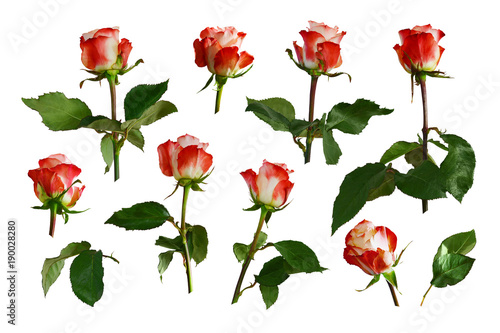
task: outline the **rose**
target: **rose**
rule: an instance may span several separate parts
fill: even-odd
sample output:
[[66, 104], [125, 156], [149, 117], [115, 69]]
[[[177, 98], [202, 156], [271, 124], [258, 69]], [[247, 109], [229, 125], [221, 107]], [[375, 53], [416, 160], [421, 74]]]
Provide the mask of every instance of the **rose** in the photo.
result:
[[310, 27], [307, 31], [303, 30], [299, 32], [304, 41], [304, 47], [298, 46], [296, 40], [293, 43], [298, 60], [298, 63], [305, 69], [314, 70], [318, 70], [319, 74], [323, 73], [327, 73], [331, 70], [338, 67], [342, 64], [342, 59], [340, 53], [340, 48], [339, 44], [346, 32], [338, 32], [338, 27], [331, 28], [323, 23], [318, 23], [313, 21], [309, 21]]
[[74, 206], [80, 197], [85, 186], [79, 187], [73, 186], [76, 177], [81, 173], [81, 169], [76, 166], [63, 154], [55, 154], [43, 159], [39, 160], [39, 168], [28, 171], [28, 175], [33, 181], [35, 194], [39, 200], [43, 203], [54, 199], [65, 208], [70, 208]]
[[82, 52], [81, 59], [84, 66], [89, 69], [96, 72], [104, 72], [108, 70], [119, 70], [126, 67], [129, 55], [132, 49], [131, 43], [125, 38], [119, 40], [119, 29], [115, 27], [113, 28], [109, 28], [97, 29], [83, 34], [80, 39], [80, 45]]
[[167, 176], [173, 176], [176, 180], [187, 179], [197, 181], [201, 181], [211, 166], [213, 157], [205, 151], [209, 143], [200, 143], [200, 139], [187, 134], [178, 138], [176, 143], [170, 140], [158, 146], [157, 150], [159, 155], [159, 163], [162, 173]]
[[370, 275], [377, 275], [391, 271], [396, 259], [394, 252], [397, 244], [397, 237], [390, 229], [383, 226], [375, 226], [369, 221], [363, 220], [346, 235], [346, 247], [344, 250], [344, 258], [349, 264], [358, 266], [366, 273]]
[[413, 74], [420, 72], [433, 72], [436, 68], [445, 49], [437, 44], [445, 34], [440, 29], [432, 29], [431, 24], [423, 26], [416, 26], [412, 29], [404, 29], [399, 31], [399, 35], [401, 40], [401, 45], [397, 44], [393, 47], [397, 54], [400, 62], [403, 67], [408, 73]]
[[294, 184], [289, 181], [289, 174], [293, 172], [293, 170], [288, 170], [286, 164], [272, 163], [265, 160], [260, 168], [257, 175], [251, 168], [241, 173], [249, 188], [252, 199], [256, 205], [267, 205], [277, 208], [285, 204], [292, 189]]
[[206, 28], [200, 33], [200, 39], [196, 39], [193, 44], [195, 52], [195, 63], [200, 67], [207, 66], [208, 70], [212, 73], [222, 77], [231, 77], [236, 75], [238, 71], [253, 63], [254, 57], [249, 54], [245, 51], [238, 53], [242, 42], [247, 33], [239, 32], [233, 27], [217, 28]]

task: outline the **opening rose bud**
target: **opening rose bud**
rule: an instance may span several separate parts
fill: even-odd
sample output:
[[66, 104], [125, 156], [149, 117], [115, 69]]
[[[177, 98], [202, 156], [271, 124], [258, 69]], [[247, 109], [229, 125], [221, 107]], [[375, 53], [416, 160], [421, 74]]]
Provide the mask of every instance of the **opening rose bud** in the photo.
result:
[[200, 34], [200, 39], [196, 39], [193, 44], [195, 52], [195, 62], [199, 67], [203, 67], [207, 66], [208, 70], [212, 73], [224, 77], [230, 77], [236, 75], [238, 71], [250, 65], [253, 61], [254, 57], [249, 54], [245, 51], [238, 53], [246, 33], [238, 32], [234, 27], [216, 28], [207, 27]]
[[186, 134], [178, 138], [176, 143], [170, 140], [158, 146], [159, 162], [160, 168], [163, 174], [167, 176], [173, 176], [177, 181], [186, 180], [192, 180], [196, 182], [202, 181], [212, 164], [213, 157], [205, 151], [209, 143], [201, 143], [199, 139], [193, 136]]
[[437, 44], [445, 34], [441, 30], [432, 28], [430, 24], [423, 26], [416, 26], [412, 29], [404, 29], [399, 31], [399, 35], [401, 40], [401, 45], [397, 44], [393, 47], [397, 54], [400, 62], [403, 67], [408, 73], [413, 74], [421, 72], [431, 72], [435, 70], [440, 60], [441, 56], [445, 49]]
[[263, 165], [260, 167], [258, 175], [253, 170], [249, 169], [241, 173], [249, 188], [252, 199], [256, 205], [265, 205], [277, 208], [285, 204], [292, 189], [294, 184], [289, 181], [289, 174], [293, 172], [293, 170], [288, 170], [286, 164], [272, 163], [264, 160]]
[[[295, 40], [293, 43], [298, 61], [301, 67], [312, 75], [319, 75], [323, 73], [327, 73], [333, 69], [339, 67], [342, 63], [342, 59], [340, 53], [340, 43], [346, 32], [340, 32], [337, 26], [332, 28], [322, 23], [318, 23], [313, 21], [309, 21], [310, 26], [307, 31], [305, 30], [300, 31], [300, 35], [302, 36], [304, 43], [303, 47], [299, 46]], [[316, 70], [315, 74], [307, 70]]]
[[374, 226], [370, 221], [364, 220], [350, 231], [346, 237], [346, 247], [344, 250], [344, 258], [349, 264], [357, 266], [363, 270], [366, 274], [373, 275], [378, 275], [390, 271], [396, 259], [394, 252], [397, 244], [397, 236], [389, 229], [382, 226]]
[[81, 173], [81, 169], [76, 166], [63, 154], [55, 154], [43, 159], [39, 160], [39, 168], [28, 171], [28, 176], [34, 181], [34, 190], [37, 197], [44, 205], [40, 207], [34, 207], [41, 209], [50, 209], [51, 213], [51, 225], [49, 233], [53, 237], [55, 225], [55, 218], [57, 214], [63, 215], [67, 222], [67, 213], [76, 213], [68, 210], [73, 207], [79, 199], [85, 187], [84, 185], [80, 188], [73, 185], [78, 181], [74, 179]]
[[80, 46], [82, 51], [81, 58], [83, 65], [90, 70], [97, 72], [103, 72], [109, 70], [119, 70], [126, 67], [129, 55], [132, 49], [131, 43], [125, 38], [119, 40], [119, 29], [115, 27], [113, 28], [109, 28], [97, 29], [83, 34], [80, 39]]

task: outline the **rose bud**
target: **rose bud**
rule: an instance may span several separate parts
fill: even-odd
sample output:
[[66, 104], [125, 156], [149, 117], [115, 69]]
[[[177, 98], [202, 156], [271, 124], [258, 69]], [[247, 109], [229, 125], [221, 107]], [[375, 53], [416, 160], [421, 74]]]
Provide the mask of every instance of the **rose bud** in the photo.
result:
[[342, 64], [342, 59], [340, 53], [340, 42], [346, 33], [347, 32], [340, 32], [337, 26], [332, 28], [322, 23], [318, 23], [313, 21], [309, 21], [310, 27], [307, 31], [303, 30], [299, 32], [304, 41], [304, 47], [298, 46], [296, 41], [293, 42], [298, 61], [302, 69], [307, 70], [307, 69], [316, 71], [315, 76], [323, 73], [327, 73], [331, 70], [338, 67]]
[[222, 77], [231, 77], [236, 75], [238, 71], [253, 63], [254, 57], [249, 54], [245, 51], [239, 53], [241, 44], [247, 33], [239, 32], [233, 27], [217, 28], [207, 28], [200, 33], [200, 39], [196, 39], [193, 44], [195, 52], [195, 63], [200, 67], [207, 66], [208, 70], [212, 73]]
[[209, 143], [200, 143], [200, 139], [187, 134], [178, 138], [176, 143], [170, 140], [158, 146], [159, 162], [160, 168], [163, 174], [167, 176], [172, 176], [179, 181], [191, 180], [196, 182], [200, 182], [206, 178], [206, 174], [212, 164], [213, 157], [205, 151]]
[[50, 226], [49, 233], [53, 238], [55, 227], [55, 221], [58, 214], [63, 216], [66, 223], [68, 220], [68, 214], [81, 213], [68, 210], [73, 207], [79, 199], [85, 187], [84, 185], [80, 188], [73, 185], [79, 181], [74, 179], [80, 174], [81, 169], [71, 163], [65, 155], [61, 154], [54, 154], [44, 159], [40, 160], [38, 169], [29, 170], [28, 175], [34, 182], [34, 190], [37, 197], [43, 204], [42, 206], [33, 208], [50, 210]]
[[264, 160], [263, 165], [260, 167], [258, 175], [253, 170], [249, 169], [241, 173], [249, 188], [252, 199], [256, 205], [264, 205], [278, 208], [285, 204], [292, 189], [294, 184], [289, 181], [289, 174], [293, 172], [293, 170], [288, 170], [286, 164], [272, 163]]
[[80, 47], [82, 51], [81, 59], [84, 66], [92, 71], [100, 73], [110, 70], [120, 70], [126, 67], [129, 55], [132, 49], [131, 43], [125, 38], [119, 40], [119, 29], [116, 27], [110, 28], [97, 29], [83, 34], [80, 39]]
[[399, 35], [401, 40], [401, 45], [397, 44], [393, 47], [397, 54], [400, 62], [403, 67], [408, 73], [413, 74], [421, 72], [433, 72], [436, 68], [445, 49], [437, 44], [445, 34], [440, 29], [432, 29], [431, 24], [423, 26], [416, 26], [412, 29], [404, 29], [399, 31]]
[[370, 221], [364, 220], [352, 229], [346, 236], [346, 247], [344, 250], [344, 258], [349, 264], [359, 266], [366, 274], [373, 275], [377, 275], [391, 271], [396, 259], [394, 252], [397, 244], [397, 236], [389, 229], [382, 226], [375, 227]]

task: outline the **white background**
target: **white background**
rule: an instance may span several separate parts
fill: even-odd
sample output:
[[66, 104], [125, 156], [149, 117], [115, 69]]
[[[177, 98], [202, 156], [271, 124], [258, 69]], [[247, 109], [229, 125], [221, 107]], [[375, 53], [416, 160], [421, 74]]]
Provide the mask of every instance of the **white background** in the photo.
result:
[[[498, 64], [499, 47], [492, 29], [497, 16], [492, 1], [313, 1], [210, 0], [206, 1], [102, 1], [24, 0], [10, 3], [1, 13], [2, 118], [1, 145], [1, 267], [6, 272], [6, 223], [10, 217], [18, 221], [18, 326], [7, 325], [7, 280], [0, 279], [1, 330], [11, 332], [122, 332], [182, 330], [186, 332], [241, 332], [364, 331], [397, 333], [471, 331], [481, 327], [496, 327], [498, 312], [497, 264], [498, 218], [498, 157], [497, 136], [500, 75]], [[399, 42], [398, 30], [430, 23], [447, 34], [439, 43], [446, 49], [438, 67], [454, 79], [428, 79], [430, 125], [464, 137], [476, 150], [477, 164], [474, 185], [461, 204], [451, 198], [429, 202], [429, 212], [422, 216], [419, 201], [398, 193], [368, 203], [354, 219], [330, 236], [332, 205], [344, 176], [357, 167], [377, 160], [395, 140], [414, 141], [421, 128], [421, 96], [417, 87], [414, 103], [410, 103], [410, 77], [401, 67], [392, 46]], [[86, 102], [95, 114], [109, 115], [109, 91], [106, 83], [86, 82], [81, 90], [78, 83], [89, 76], [80, 61], [79, 37], [85, 32], [107, 26], [120, 26], [120, 37], [128, 38], [134, 46], [128, 62], [142, 58], [146, 62], [121, 78], [117, 88], [119, 115], [126, 92], [139, 83], [157, 83], [170, 78], [169, 89], [163, 98], [176, 104], [180, 112], [142, 129], [147, 142], [143, 152], [127, 143], [121, 153], [121, 179], [114, 184], [111, 173], [104, 175], [98, 135], [90, 130], [51, 132], [42, 123], [39, 115], [21, 103], [21, 97], [34, 97], [57, 90]], [[292, 102], [300, 119], [307, 116], [309, 77], [292, 63], [285, 52], [296, 39], [302, 45], [299, 31], [306, 28], [308, 19], [322, 22], [348, 32], [341, 43], [344, 64], [338, 69], [352, 74], [352, 84], [344, 77], [319, 80], [316, 103], [318, 117], [339, 102], [352, 102], [363, 97], [395, 110], [390, 116], [374, 117], [359, 137], [333, 132], [344, 154], [336, 167], [325, 165], [320, 140], [314, 141], [312, 162], [304, 167], [302, 155], [286, 132], [275, 132], [249, 112], [245, 114], [246, 96], [257, 99], [279, 96]], [[156, 269], [161, 248], [153, 245], [159, 235], [174, 237], [177, 232], [168, 224], [150, 231], [131, 232], [103, 223], [116, 210], [149, 200], [162, 202], [178, 220], [180, 214], [181, 192], [163, 201], [174, 188], [174, 179], [163, 176], [158, 168], [157, 145], [189, 132], [210, 144], [208, 150], [214, 157], [215, 172], [207, 179], [206, 193], [192, 192], [188, 205], [189, 223], [205, 225], [210, 239], [208, 258], [193, 270], [194, 292], [188, 295], [180, 257], [175, 258], [161, 283]], [[229, 305], [241, 266], [232, 255], [233, 242], [250, 243], [257, 224], [258, 212], [241, 211], [251, 205], [247, 187], [239, 173], [249, 168], [258, 169], [263, 159], [285, 163], [296, 172], [290, 176], [295, 185], [290, 197], [293, 201], [284, 211], [274, 214], [267, 229], [270, 241], [298, 239], [314, 249], [327, 272], [293, 276], [281, 285], [278, 302], [267, 312], [257, 288], [246, 291], [237, 304]], [[400, 308], [394, 308], [386, 283], [379, 283], [363, 293], [355, 292], [369, 283], [370, 277], [343, 260], [344, 235], [363, 218], [388, 227], [398, 235], [398, 251], [412, 241], [396, 271], [400, 287]], [[254, 68], [244, 76], [225, 85], [220, 114], [213, 116], [215, 93], [211, 88], [197, 94], [210, 75], [206, 69], [195, 66], [192, 42], [204, 27], [232, 25], [248, 34], [241, 48], [255, 56]], [[36, 168], [38, 160], [54, 153], [64, 153], [83, 170], [79, 178], [87, 186], [75, 209], [91, 209], [85, 213], [72, 216], [65, 226], [59, 216], [54, 239], [48, 236], [49, 212], [30, 209], [38, 204], [27, 170]], [[84, 240], [121, 260], [119, 265], [105, 259], [105, 294], [93, 308], [81, 303], [72, 293], [69, 278], [69, 262], [44, 299], [40, 272], [45, 258], [57, 256], [67, 243]], [[432, 288], [423, 307], [418, 306], [432, 276], [431, 261], [440, 242], [451, 234], [476, 229], [478, 244], [469, 255], [477, 259], [465, 281], [448, 289]], [[259, 253], [251, 265], [244, 285], [249, 284], [265, 262], [277, 254], [273, 248]], [[403, 172], [409, 168], [401, 161], [394, 164]], [[430, 153], [439, 158], [435, 148]]]

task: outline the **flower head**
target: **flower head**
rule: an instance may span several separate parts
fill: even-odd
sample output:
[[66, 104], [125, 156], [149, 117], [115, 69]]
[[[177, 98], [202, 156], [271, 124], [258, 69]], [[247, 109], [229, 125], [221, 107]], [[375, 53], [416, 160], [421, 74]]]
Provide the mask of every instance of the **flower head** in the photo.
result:
[[289, 174], [293, 172], [293, 170], [288, 170], [286, 164], [272, 163], [264, 160], [263, 165], [260, 167], [258, 175], [253, 170], [249, 169], [241, 173], [249, 188], [252, 199], [257, 205], [265, 205], [277, 208], [283, 206], [286, 202], [294, 184], [289, 181]]
[[35, 195], [43, 204], [50, 200], [58, 200], [61, 205], [65, 208], [70, 208], [74, 206], [80, 197], [85, 185], [80, 188], [73, 185], [77, 176], [81, 173], [81, 169], [71, 163], [65, 155], [61, 154], [55, 154], [39, 161], [39, 168], [28, 171], [28, 176], [33, 180]]
[[209, 143], [201, 143], [199, 139], [193, 136], [186, 134], [178, 138], [176, 143], [170, 140], [158, 146], [159, 162], [160, 168], [163, 174], [167, 176], [172, 176], [177, 180], [191, 180], [197, 182], [202, 181], [212, 164], [213, 157], [206, 152]]
[[393, 47], [397, 53], [400, 63], [407, 72], [411, 74], [416, 74], [434, 72], [445, 49], [438, 44], [441, 38], [446, 35], [439, 29], [433, 29], [430, 24], [423, 26], [416, 26], [412, 29], [404, 29], [399, 31], [399, 35], [401, 40], [401, 45], [397, 44]]
[[199, 67], [203, 67], [207, 66], [208, 70], [212, 73], [222, 77], [233, 77], [237, 75], [239, 71], [252, 63], [255, 58], [245, 51], [240, 52], [241, 44], [247, 33], [239, 32], [233, 27], [217, 28], [206, 27], [200, 34], [200, 39], [196, 39], [193, 44], [195, 52], [195, 62]]
[[390, 229], [383, 226], [374, 226], [371, 221], [363, 220], [352, 229], [347, 235], [345, 240], [346, 244], [344, 251], [344, 258], [349, 264], [359, 266], [366, 274], [373, 275], [377, 275], [391, 271], [396, 259], [394, 252], [397, 244], [397, 237]]
[[300, 31], [300, 35], [302, 36], [304, 43], [303, 47], [299, 46], [295, 40], [293, 43], [298, 61], [299, 67], [311, 74], [317, 75], [329, 73], [333, 69], [339, 67], [342, 63], [342, 58], [340, 54], [340, 43], [346, 32], [340, 32], [337, 26], [332, 28], [322, 23], [318, 23], [313, 21], [309, 21], [310, 29]]

